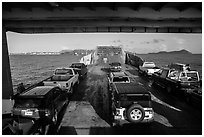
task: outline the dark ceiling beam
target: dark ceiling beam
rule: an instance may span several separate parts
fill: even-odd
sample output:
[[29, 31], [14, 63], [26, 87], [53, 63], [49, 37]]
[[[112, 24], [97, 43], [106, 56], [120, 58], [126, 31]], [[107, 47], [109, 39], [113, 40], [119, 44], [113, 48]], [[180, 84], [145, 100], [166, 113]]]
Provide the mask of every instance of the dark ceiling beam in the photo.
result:
[[23, 10], [27, 11], [32, 12], [32, 5], [30, 5], [29, 1], [28, 3], [24, 3], [22, 7]]
[[45, 9], [49, 11], [53, 11], [54, 9], [54, 7], [48, 3], [47, 2], [43, 2], [43, 5]]
[[201, 11], [202, 11], [202, 2], [197, 2], [192, 6], [195, 8]]
[[113, 11], [117, 11], [118, 9], [117, 4], [118, 3], [114, 2], [111, 4], [111, 8]]
[[11, 12], [12, 10], [8, 2], [7, 3], [3, 2], [2, 5], [2, 9], [6, 11]]
[[182, 2], [177, 8], [180, 12], [184, 11], [191, 7], [196, 3], [193, 2]]
[[140, 10], [142, 3], [143, 2], [137, 2], [133, 4], [132, 9], [136, 11]]
[[90, 2], [88, 6], [89, 9], [93, 11], [96, 11], [96, 8], [94, 3], [92, 2]]
[[47, 2], [51, 5], [49, 6], [55, 7], [59, 7], [59, 4], [56, 2]]
[[63, 7], [71, 11], [74, 11], [74, 4], [72, 3], [67, 3], [69, 2], [65, 3], [59, 3], [61, 7]]
[[154, 7], [153, 8], [154, 10], [159, 11], [165, 6], [169, 3], [167, 2], [158, 2], [158, 4]]
[[123, 26], [132, 27], [148, 27], [153, 28], [158, 27], [156, 28], [165, 27], [178, 27], [182, 28], [193, 27], [202, 27], [202, 25], [201, 21], [193, 21], [193, 22], [189, 20], [177, 20], [179, 21], [171, 20], [163, 20], [162, 22], [157, 20], [147, 20], [149, 21], [141, 20], [133, 20], [129, 21], [121, 20], [113, 21], [115, 22], [108, 20], [99, 20], [95, 21], [89, 20], [83, 19], [85, 20], [71, 20], [73, 21], [65, 20], [43, 20], [45, 21], [39, 20], [34, 20], [8, 21], [4, 21], [5, 27], [9, 29], [10, 28], [54, 28], [62, 28], [79, 27], [119, 27]]

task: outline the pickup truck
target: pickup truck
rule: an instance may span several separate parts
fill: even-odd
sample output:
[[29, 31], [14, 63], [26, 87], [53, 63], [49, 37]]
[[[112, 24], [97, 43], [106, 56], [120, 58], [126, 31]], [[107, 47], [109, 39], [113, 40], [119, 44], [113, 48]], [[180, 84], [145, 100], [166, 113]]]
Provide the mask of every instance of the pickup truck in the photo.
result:
[[132, 82], [127, 74], [123, 72], [111, 72], [108, 78], [109, 84], [110, 85], [108, 85], [111, 96], [111, 102], [112, 122], [112, 126], [119, 125], [126, 123], [148, 123], [153, 121], [154, 113], [151, 102], [151, 95], [143, 86], [138, 83], [134, 83]]
[[86, 65], [83, 63], [72, 63], [70, 67], [71, 68], [73, 68], [78, 72], [79, 76], [80, 79], [84, 79], [87, 75], [88, 69], [87, 70], [87, 65]]
[[151, 84], [156, 84], [166, 89], [167, 92], [170, 93], [175, 91], [186, 92], [186, 91], [198, 89], [199, 85], [200, 87], [200, 82], [199, 75], [197, 71], [187, 70], [185, 70], [183, 71], [170, 68], [162, 68], [161, 70], [153, 74], [152, 77], [153, 83]]
[[114, 72], [115, 71], [121, 71], [122, 67], [121, 68], [121, 63], [119, 62], [113, 62], [109, 64], [110, 66], [110, 71]]
[[142, 66], [139, 66], [139, 73], [145, 75], [146, 76], [150, 76], [154, 73], [159, 71], [160, 69], [158, 66], [157, 68], [154, 62], [144, 62]]
[[73, 90], [74, 86], [78, 85], [79, 83], [79, 75], [75, 69], [71, 68], [57, 68], [55, 71], [53, 76], [48, 79], [44, 81], [43, 82], [44, 86], [57, 86], [61, 88], [63, 90], [67, 91], [69, 93], [73, 93]]

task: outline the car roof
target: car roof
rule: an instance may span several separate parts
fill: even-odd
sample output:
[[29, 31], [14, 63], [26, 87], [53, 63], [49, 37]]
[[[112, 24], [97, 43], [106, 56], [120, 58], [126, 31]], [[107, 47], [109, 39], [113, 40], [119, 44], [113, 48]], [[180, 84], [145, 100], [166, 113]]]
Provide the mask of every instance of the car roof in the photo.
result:
[[121, 63], [119, 62], [113, 62], [109, 64], [113, 65], [121, 65]]
[[119, 76], [117, 77], [125, 76], [129, 76], [124, 72], [112, 72], [113, 76]]
[[149, 91], [144, 88], [144, 86], [139, 85], [141, 84], [131, 83], [126, 84], [128, 83], [115, 83], [116, 85], [118, 95], [119, 94], [150, 94]]
[[28, 90], [28, 91], [21, 94], [19, 95], [22, 96], [44, 96], [45, 95], [50, 91], [55, 88], [57, 87], [51, 86], [38, 86], [30, 90]]

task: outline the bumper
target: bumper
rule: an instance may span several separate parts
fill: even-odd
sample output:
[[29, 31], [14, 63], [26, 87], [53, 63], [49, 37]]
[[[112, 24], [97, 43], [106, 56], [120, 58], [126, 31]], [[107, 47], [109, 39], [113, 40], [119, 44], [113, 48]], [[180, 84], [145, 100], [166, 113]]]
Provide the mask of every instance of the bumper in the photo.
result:
[[[116, 108], [116, 114], [114, 114], [114, 123], [130, 123], [127, 119], [126, 114], [125, 116], [126, 112], [126, 109], [124, 108]], [[145, 114], [145, 116], [143, 120], [138, 123], [149, 123], [154, 121], [154, 112], [152, 108], [144, 108]]]
[[51, 119], [51, 112], [48, 110], [41, 110], [33, 108], [34, 109], [19, 108], [14, 108], [13, 111], [13, 115], [15, 116], [29, 118], [37, 120], [43, 118], [43, 119], [47, 119], [47, 120]]
[[14, 108], [13, 111], [13, 115], [18, 116], [30, 118], [39, 119], [42, 112], [42, 111], [37, 110], [39, 109], [28, 109], [18, 108]]

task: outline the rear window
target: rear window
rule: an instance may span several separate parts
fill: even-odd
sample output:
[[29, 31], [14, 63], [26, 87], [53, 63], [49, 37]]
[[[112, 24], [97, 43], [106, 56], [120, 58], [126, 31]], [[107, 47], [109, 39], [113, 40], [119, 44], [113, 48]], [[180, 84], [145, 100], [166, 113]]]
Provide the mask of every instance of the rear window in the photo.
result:
[[120, 95], [120, 100], [123, 101], [151, 101], [151, 96], [146, 94], [142, 95], [138, 95], [134, 94], [136, 95]]
[[129, 82], [129, 81], [128, 77], [114, 77], [113, 80], [113, 82]]
[[151, 68], [155, 67], [155, 64], [150, 62], [147, 62], [143, 64], [143, 67], [147, 68]]
[[53, 82], [54, 81], [65, 81], [69, 80], [72, 76], [64, 75], [55, 75], [51, 78]]
[[77, 68], [81, 69], [82, 68], [82, 64], [73, 64], [72, 63], [71, 68]]
[[121, 64], [116, 62], [115, 63], [111, 63], [111, 66], [121, 66]]
[[62, 74], [60, 75], [68, 74], [73, 75], [72, 70], [70, 69], [57, 69], [55, 72], [55, 74]]
[[33, 108], [40, 107], [44, 104], [42, 99], [34, 98], [36, 99], [31, 98], [33, 99], [29, 98], [19, 98], [15, 100], [14, 108], [15, 107], [22, 108]]
[[198, 80], [198, 77], [197, 73], [187, 73], [187, 77], [191, 79], [192, 80], [196, 80], [194, 81]]

